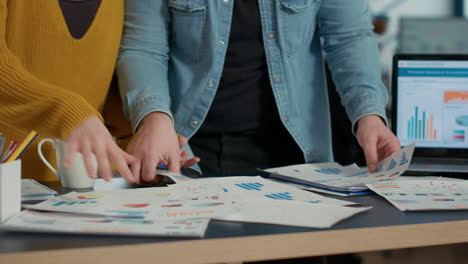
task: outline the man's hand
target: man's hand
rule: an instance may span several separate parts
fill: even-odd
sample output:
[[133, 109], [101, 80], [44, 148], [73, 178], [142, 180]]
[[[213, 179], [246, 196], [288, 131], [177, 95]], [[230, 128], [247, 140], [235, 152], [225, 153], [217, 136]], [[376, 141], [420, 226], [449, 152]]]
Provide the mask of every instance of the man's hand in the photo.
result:
[[169, 116], [164, 113], [158, 112], [154, 112], [146, 116], [141, 123], [136, 134], [129, 144], [127, 150], [128, 152], [136, 157], [138, 161], [132, 164], [132, 171], [136, 172], [134, 176], [138, 179], [137, 183], [145, 182], [146, 183], [158, 183], [162, 178], [156, 175], [156, 169], [159, 164], [165, 164], [170, 171], [180, 174], [180, 168], [186, 168], [198, 163], [200, 159], [196, 157], [188, 159], [188, 152], [179, 149], [187, 144], [187, 139], [181, 135], [177, 135], [174, 129], [172, 121]]
[[63, 166], [66, 168], [70, 168], [74, 159], [74, 155], [78, 152], [82, 154], [84, 163], [90, 178], [96, 178], [97, 176], [93, 167], [93, 161], [92, 163], [93, 153], [96, 158], [100, 175], [104, 180], [109, 181], [112, 179], [112, 171], [109, 162], [109, 158], [111, 159], [118, 169], [123, 178], [132, 183], [136, 183], [136, 179], [127, 165], [135, 162], [135, 158], [125, 152], [117, 146], [108, 130], [97, 116], [92, 116], [86, 120], [70, 134], [67, 140], [67, 151]]
[[[199, 157], [195, 157], [189, 158], [189, 152], [185, 150], [183, 151], [181, 151], [180, 158], [180, 167], [183, 168], [188, 168], [196, 164], [200, 161], [200, 158]], [[179, 134], [178, 135], [179, 147], [181, 148], [187, 145], [188, 144], [188, 140], [183, 136]]]
[[358, 122], [357, 139], [361, 147], [363, 148], [368, 168], [370, 172], [374, 172], [376, 170], [378, 162], [384, 159], [394, 153], [400, 150], [400, 144], [397, 138], [385, 125], [379, 116], [375, 115], [370, 115], [362, 117]]

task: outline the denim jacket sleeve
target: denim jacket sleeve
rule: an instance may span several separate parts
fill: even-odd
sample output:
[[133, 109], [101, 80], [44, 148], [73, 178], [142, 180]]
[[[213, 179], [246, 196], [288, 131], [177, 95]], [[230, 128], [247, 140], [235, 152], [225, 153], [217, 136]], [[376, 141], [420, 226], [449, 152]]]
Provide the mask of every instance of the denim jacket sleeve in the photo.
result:
[[152, 112], [163, 112], [167, 114], [172, 118], [172, 114], [170, 109], [171, 103], [168, 81], [169, 39], [168, 33], [169, 19], [170, 19], [167, 5], [167, 1], [155, 0], [125, 0], [125, 20], [124, 29], [119, 58], [117, 64], [117, 72], [119, 80], [119, 86], [125, 113], [130, 120], [135, 131], [142, 120], [146, 115]]
[[361, 117], [371, 114], [379, 115], [386, 123], [385, 107], [388, 100], [388, 91], [381, 81], [378, 44], [374, 35], [367, 0], [354, 0], [350, 1], [336, 0], [321, 0], [322, 4], [318, 14], [320, 35], [323, 43], [323, 49], [326, 55], [338, 93], [352, 123], [354, 128], [356, 123]]

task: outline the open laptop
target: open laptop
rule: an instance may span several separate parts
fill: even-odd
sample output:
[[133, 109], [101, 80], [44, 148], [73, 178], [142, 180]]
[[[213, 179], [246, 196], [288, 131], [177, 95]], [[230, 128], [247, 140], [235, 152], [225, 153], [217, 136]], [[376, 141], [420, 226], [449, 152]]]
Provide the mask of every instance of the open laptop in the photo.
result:
[[416, 147], [412, 163], [408, 171], [427, 172], [468, 173], [468, 55], [396, 55], [393, 60], [392, 117], [392, 128], [403, 147], [415, 141]]

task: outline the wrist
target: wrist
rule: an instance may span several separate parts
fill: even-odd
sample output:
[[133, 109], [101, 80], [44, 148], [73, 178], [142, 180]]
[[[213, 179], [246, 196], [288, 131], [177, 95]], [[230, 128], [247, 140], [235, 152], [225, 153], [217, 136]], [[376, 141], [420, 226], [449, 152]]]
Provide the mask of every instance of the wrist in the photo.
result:
[[360, 124], [367, 123], [380, 123], [385, 124], [385, 123], [380, 116], [373, 114], [369, 114], [371, 115], [367, 115], [359, 119], [357, 123], [358, 127]]
[[374, 114], [370, 114], [362, 117], [356, 122], [354, 127], [353, 130], [357, 135], [359, 128], [372, 126], [373, 127], [377, 125], [382, 125], [386, 127], [385, 121], [383, 120], [381, 116]]
[[158, 123], [159, 124], [161, 123], [166, 124], [173, 125], [173, 122], [170, 116], [163, 112], [152, 112], [145, 116], [142, 121], [140, 126], [142, 126], [154, 124]]

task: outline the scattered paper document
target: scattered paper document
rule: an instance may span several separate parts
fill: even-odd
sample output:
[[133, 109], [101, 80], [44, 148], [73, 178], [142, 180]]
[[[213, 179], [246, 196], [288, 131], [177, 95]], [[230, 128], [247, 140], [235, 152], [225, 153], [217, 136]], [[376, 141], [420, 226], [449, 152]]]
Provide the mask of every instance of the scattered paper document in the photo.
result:
[[322, 190], [344, 194], [364, 194], [368, 193], [368, 189], [364, 184], [387, 180], [394, 179], [406, 171], [411, 161], [415, 146], [416, 145], [412, 144], [388, 157], [379, 163], [376, 172], [370, 173], [367, 168], [359, 168], [356, 166], [341, 166], [340, 164], [334, 163], [304, 164], [268, 169], [263, 171], [262, 176], [270, 177], [279, 180], [292, 182], [314, 188], [318, 191]]
[[236, 177], [230, 177], [208, 178], [201, 179], [188, 183], [186, 183], [194, 188], [202, 188], [202, 186], [219, 186], [222, 191], [221, 195], [226, 196], [228, 200], [239, 201], [245, 200], [249, 201], [256, 200], [275, 200], [298, 201], [310, 203], [340, 205], [340, 206], [356, 204], [352, 202], [326, 197], [312, 192], [302, 190], [298, 188], [266, 179], [259, 176], [240, 176]]
[[[125, 197], [117, 197], [105, 199], [107, 195], [104, 191], [103, 194], [87, 193], [76, 194], [75, 192], [50, 199], [35, 205], [22, 205], [26, 208], [36, 210], [69, 213], [78, 213], [99, 216], [125, 216], [139, 218], [145, 218], [153, 208], [157, 207], [159, 203], [157, 199], [152, 199], [145, 197], [135, 197], [132, 199], [128, 199]], [[75, 195], [77, 195], [77, 199], [73, 199]]]
[[[176, 175], [168, 175], [177, 183], [164, 187], [140, 188], [134, 189], [99, 191], [80, 193], [73, 192], [53, 198], [35, 205], [25, 205], [28, 210], [14, 217], [6, 223], [9, 228], [23, 228], [30, 231], [39, 230], [50, 232], [107, 234], [107, 233], [140, 235], [145, 228], [152, 231], [147, 235], [201, 236], [204, 232], [208, 219], [221, 219], [225, 220], [320, 228], [328, 227], [355, 214], [370, 209], [345, 207], [356, 203], [326, 197], [257, 176], [253, 177], [249, 176], [210, 178], [188, 180]], [[185, 223], [184, 228], [176, 228], [182, 224]]]
[[444, 210], [468, 210], [468, 182], [464, 181], [426, 180], [399, 180], [368, 184], [366, 185], [375, 192], [386, 199], [395, 206], [402, 211]]
[[104, 217], [94, 217], [76, 214], [47, 212], [42, 212], [29, 210], [25, 210], [9, 219], [6, 223], [0, 226], [0, 230], [22, 231], [23, 232], [34, 231], [50, 233], [69, 233], [110, 235], [147, 236], [196, 237], [203, 237], [206, 231], [210, 219], [162, 221], [156, 221], [141, 219]]
[[356, 214], [371, 209], [371, 207], [362, 207], [358, 208], [308, 203], [293, 201], [253, 200], [251, 201], [243, 201], [237, 204], [238, 209], [236, 213], [220, 217], [214, 218], [219, 220], [243, 222], [262, 223], [281, 225], [315, 228], [328, 228], [339, 222]]
[[34, 200], [46, 200], [50, 198], [57, 196], [57, 192], [43, 185], [32, 179], [22, 179], [21, 182], [21, 200], [23, 201]]

